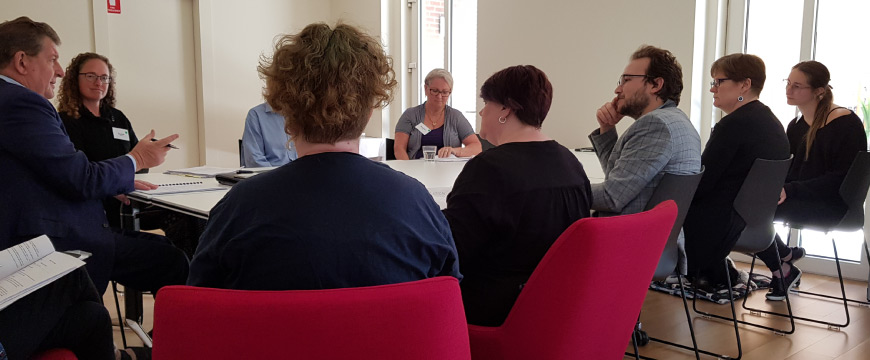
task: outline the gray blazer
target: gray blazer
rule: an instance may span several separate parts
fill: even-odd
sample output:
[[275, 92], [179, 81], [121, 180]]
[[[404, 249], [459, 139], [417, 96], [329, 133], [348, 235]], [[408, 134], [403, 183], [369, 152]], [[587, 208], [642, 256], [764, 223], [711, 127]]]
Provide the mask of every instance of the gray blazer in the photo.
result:
[[[423, 122], [425, 115], [425, 102], [418, 106], [407, 109], [400, 118], [396, 126], [395, 132], [401, 132], [409, 134], [409, 140], [407, 148], [408, 157], [412, 160], [421, 146], [422, 133], [414, 127]], [[461, 147], [463, 139], [475, 133], [468, 121], [460, 111], [446, 105], [443, 138], [444, 145], [450, 147]]]
[[677, 108], [673, 101], [668, 100], [665, 104], [635, 121], [619, 139], [615, 130], [600, 134], [598, 128], [589, 135], [605, 175], [605, 182], [598, 184], [592, 184], [593, 208], [605, 216], [637, 213], [643, 210], [664, 173], [683, 174], [695, 174], [701, 170], [701, 144], [699, 135], [684, 112]]

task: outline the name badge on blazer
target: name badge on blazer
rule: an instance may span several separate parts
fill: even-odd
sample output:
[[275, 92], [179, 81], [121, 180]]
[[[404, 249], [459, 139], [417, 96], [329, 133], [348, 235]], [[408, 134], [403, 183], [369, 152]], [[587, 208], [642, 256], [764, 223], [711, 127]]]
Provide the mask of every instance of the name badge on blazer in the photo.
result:
[[423, 123], [421, 123], [415, 126], [415, 128], [423, 134], [421, 135], [425, 135], [432, 131]]
[[114, 127], [112, 128], [114, 139], [126, 141], [130, 141], [129, 131], [126, 129], [118, 128]]

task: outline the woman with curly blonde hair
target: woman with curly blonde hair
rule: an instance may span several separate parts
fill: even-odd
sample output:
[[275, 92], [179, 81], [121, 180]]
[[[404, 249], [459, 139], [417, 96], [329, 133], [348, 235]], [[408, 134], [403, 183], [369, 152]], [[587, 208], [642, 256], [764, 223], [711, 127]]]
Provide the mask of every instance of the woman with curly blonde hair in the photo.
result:
[[359, 155], [359, 138], [374, 109], [389, 103], [396, 83], [390, 61], [378, 40], [349, 25], [339, 24], [335, 28], [320, 23], [307, 26], [299, 34], [283, 36], [277, 42], [273, 57], [261, 59], [259, 70], [266, 83], [264, 95], [270, 106], [285, 117], [285, 129], [296, 145], [298, 160], [235, 185], [211, 211], [209, 221], [192, 262], [188, 284], [206, 287], [265, 290], [342, 288], [397, 283], [444, 275], [460, 277], [455, 246], [448, 223], [429, 193], [418, 181]]

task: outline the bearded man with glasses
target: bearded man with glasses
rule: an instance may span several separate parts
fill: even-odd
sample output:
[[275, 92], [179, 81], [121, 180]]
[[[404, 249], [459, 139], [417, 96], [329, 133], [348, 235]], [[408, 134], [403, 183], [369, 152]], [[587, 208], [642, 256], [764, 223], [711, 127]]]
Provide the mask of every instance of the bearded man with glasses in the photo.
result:
[[[669, 51], [650, 46], [643, 46], [633, 53], [618, 82], [613, 100], [603, 105], [597, 112], [599, 127], [588, 136], [591, 141], [605, 174], [605, 182], [592, 185], [593, 202], [591, 207], [601, 216], [637, 213], [644, 209], [656, 186], [665, 173], [692, 174], [699, 172], [701, 167], [699, 135], [684, 112], [677, 108], [683, 87], [681, 66]], [[633, 117], [635, 121], [620, 137], [614, 127], [625, 116]]]

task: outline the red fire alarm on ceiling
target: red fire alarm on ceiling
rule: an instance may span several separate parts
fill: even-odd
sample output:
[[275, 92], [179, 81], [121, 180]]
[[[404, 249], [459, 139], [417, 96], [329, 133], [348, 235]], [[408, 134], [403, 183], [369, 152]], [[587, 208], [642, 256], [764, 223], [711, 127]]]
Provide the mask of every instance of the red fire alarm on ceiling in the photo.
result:
[[108, 13], [115, 14], [120, 14], [121, 12], [121, 3], [120, 5], [121, 0], [107, 0], [107, 5]]

